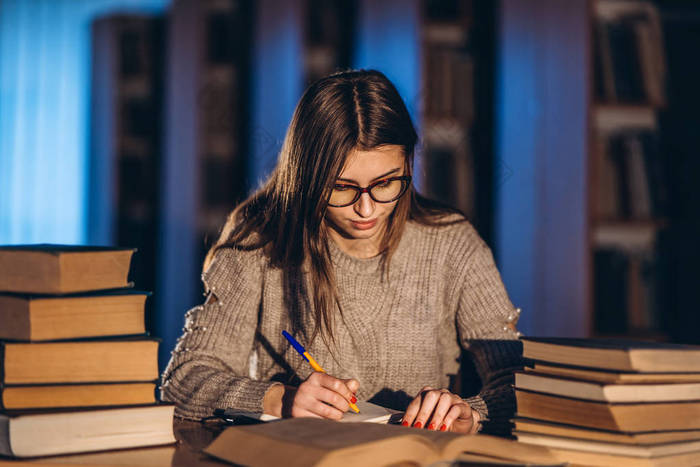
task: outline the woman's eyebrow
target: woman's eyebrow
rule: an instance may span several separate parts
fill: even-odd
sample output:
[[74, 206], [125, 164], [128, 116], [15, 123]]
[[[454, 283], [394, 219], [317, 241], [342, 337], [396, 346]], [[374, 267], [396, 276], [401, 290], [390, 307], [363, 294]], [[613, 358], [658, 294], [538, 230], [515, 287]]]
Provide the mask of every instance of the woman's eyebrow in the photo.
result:
[[[381, 179], [401, 170], [401, 167], [390, 170], [389, 172], [388, 172], [378, 176], [371, 180], [373, 182], [377, 180]], [[357, 181], [349, 179], [342, 178], [338, 178], [339, 181], [354, 183], [360, 185]]]

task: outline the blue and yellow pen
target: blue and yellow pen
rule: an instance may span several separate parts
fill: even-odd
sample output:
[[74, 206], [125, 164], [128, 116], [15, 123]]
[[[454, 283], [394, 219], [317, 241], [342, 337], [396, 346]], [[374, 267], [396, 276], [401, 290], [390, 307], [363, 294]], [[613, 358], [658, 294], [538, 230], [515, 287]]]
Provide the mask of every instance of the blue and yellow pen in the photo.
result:
[[[295, 338], [290, 335], [287, 331], [283, 330], [282, 332], [283, 336], [287, 339], [294, 348], [305, 360], [309, 362], [314, 371], [325, 373], [323, 369], [304, 348]], [[358, 407], [353, 403], [349, 402], [350, 407], [355, 413], [359, 413]]]

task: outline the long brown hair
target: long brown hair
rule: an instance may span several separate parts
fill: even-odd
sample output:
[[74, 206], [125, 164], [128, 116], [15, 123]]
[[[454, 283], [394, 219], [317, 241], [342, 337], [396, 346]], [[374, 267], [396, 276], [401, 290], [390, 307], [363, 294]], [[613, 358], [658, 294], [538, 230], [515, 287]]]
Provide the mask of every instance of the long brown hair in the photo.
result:
[[[399, 94], [393, 85], [381, 72], [373, 70], [353, 70], [336, 73], [316, 81], [306, 89], [295, 110], [281, 149], [276, 167], [263, 186], [231, 212], [218, 240], [207, 254], [204, 264], [205, 271], [220, 248], [229, 247], [246, 250], [263, 248], [272, 266], [282, 268], [287, 310], [293, 331], [304, 333], [304, 323], [313, 322], [313, 334], [305, 338], [311, 341], [320, 333], [326, 345], [334, 340], [332, 331], [335, 309], [341, 313], [328, 243], [329, 239], [324, 220], [330, 193], [352, 150], [369, 150], [385, 145], [400, 145], [406, 158], [406, 174], [412, 174], [414, 149], [418, 138], [409, 114]], [[424, 224], [438, 224], [446, 214], [459, 211], [422, 198], [412, 187], [398, 202], [388, 222], [381, 246], [383, 265], [387, 266], [400, 238], [407, 220], [411, 219]], [[308, 272], [313, 292], [309, 296], [303, 278], [302, 270]], [[299, 303], [296, 297], [305, 297], [306, 303]]]

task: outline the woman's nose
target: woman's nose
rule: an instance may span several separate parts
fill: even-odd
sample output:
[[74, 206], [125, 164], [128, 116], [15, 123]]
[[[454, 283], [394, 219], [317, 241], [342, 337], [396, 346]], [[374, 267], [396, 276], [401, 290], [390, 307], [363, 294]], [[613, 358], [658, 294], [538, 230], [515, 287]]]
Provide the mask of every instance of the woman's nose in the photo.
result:
[[360, 216], [364, 218], [370, 217], [373, 213], [375, 207], [374, 202], [368, 193], [362, 193], [359, 200], [355, 203], [354, 208], [356, 213]]

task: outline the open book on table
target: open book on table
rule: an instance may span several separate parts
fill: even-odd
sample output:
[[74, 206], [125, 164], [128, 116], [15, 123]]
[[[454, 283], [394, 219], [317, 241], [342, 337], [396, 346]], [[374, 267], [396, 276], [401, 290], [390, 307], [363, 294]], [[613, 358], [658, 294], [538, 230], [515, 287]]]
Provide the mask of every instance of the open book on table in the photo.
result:
[[563, 465], [545, 448], [485, 435], [461, 435], [392, 425], [365, 423], [341, 423], [329, 420], [310, 418], [292, 418], [273, 423], [228, 427], [204, 452], [221, 460], [240, 465], [255, 466], [284, 465], [288, 467], [315, 466], [331, 467], [338, 466], [377, 466], [411, 462], [420, 465], [428, 465], [441, 460], [458, 459], [463, 452], [504, 461], [517, 460], [522, 465]]

